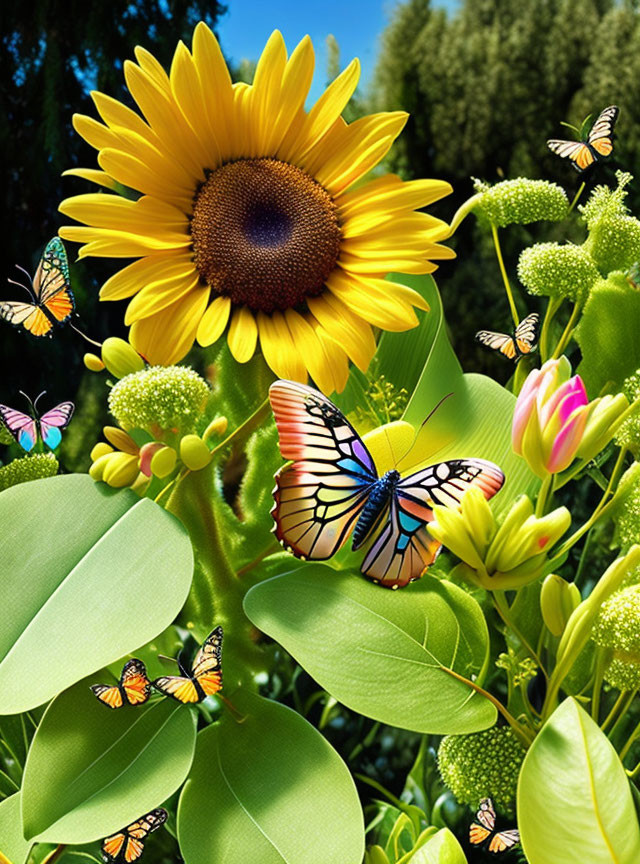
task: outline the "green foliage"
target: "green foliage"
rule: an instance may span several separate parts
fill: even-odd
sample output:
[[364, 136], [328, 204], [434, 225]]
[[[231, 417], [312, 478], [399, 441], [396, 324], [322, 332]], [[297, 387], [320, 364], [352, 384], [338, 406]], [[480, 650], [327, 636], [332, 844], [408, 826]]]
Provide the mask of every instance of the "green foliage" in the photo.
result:
[[[84, 475], [73, 475], [36, 481], [6, 490], [0, 498], [0, 518], [5, 529], [0, 543], [6, 574], [0, 587], [0, 602], [4, 611], [0, 634], [0, 711], [5, 714], [28, 710], [50, 699], [61, 690], [148, 641], [169, 625], [185, 600], [191, 578], [193, 556], [185, 532], [178, 523], [158, 507], [127, 492], [111, 494]], [[132, 614], [132, 598], [154, 597], [142, 616]]]
[[0, 802], [0, 864], [23, 864], [31, 847], [31, 842], [24, 839], [21, 826], [20, 805], [21, 793], [17, 792], [4, 800]]
[[169, 699], [163, 699], [140, 706], [113, 710], [98, 701], [89, 688], [89, 684], [109, 678], [109, 672], [103, 671], [79, 682], [56, 698], [44, 714], [30, 750], [22, 788], [22, 817], [25, 837], [42, 841], [77, 844], [99, 839], [114, 832], [163, 802], [182, 784], [190, 769], [196, 741], [195, 717], [189, 708]]
[[613, 747], [601, 730], [574, 699], [566, 699], [555, 711], [535, 740], [524, 761], [518, 787], [518, 822], [524, 850], [530, 864], [571, 864], [576, 861], [588, 861], [592, 864], [608, 864], [613, 860], [630, 863], [640, 857], [640, 832], [628, 780]]
[[239, 717], [225, 716], [221, 723], [200, 733], [192, 770], [181, 796], [178, 811], [178, 836], [186, 864], [203, 864], [224, 858], [225, 864], [241, 864], [254, 859], [264, 864], [307, 864], [311, 859], [333, 864], [360, 864], [364, 850], [363, 822], [354, 784], [342, 761], [320, 734], [295, 712], [247, 692], [237, 691], [232, 698]]
[[450, 830], [443, 828], [427, 840], [408, 860], [412, 864], [466, 864], [467, 860], [460, 845]]

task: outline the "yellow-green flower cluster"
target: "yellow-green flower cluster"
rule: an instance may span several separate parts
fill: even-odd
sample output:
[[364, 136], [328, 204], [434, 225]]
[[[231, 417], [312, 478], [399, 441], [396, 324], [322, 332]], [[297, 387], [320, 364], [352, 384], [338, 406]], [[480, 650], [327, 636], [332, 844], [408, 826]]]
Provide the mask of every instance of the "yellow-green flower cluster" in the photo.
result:
[[53, 454], [34, 454], [15, 459], [0, 468], [0, 492], [15, 485], [33, 480], [55, 476], [58, 472], [59, 465], [57, 460]]
[[526, 224], [541, 220], [558, 221], [566, 216], [568, 209], [568, 199], [563, 189], [555, 183], [543, 180], [532, 180], [524, 177], [500, 182], [492, 187], [476, 179], [474, 184], [476, 191], [482, 195], [476, 207], [478, 215], [485, 216], [495, 227], [505, 227], [512, 224]]
[[616, 592], [603, 604], [594, 625], [592, 634], [594, 642], [600, 647], [607, 649], [608, 660], [604, 675], [606, 681], [612, 686], [622, 690], [631, 690], [640, 686], [640, 585], [633, 585]]
[[181, 366], [156, 366], [128, 375], [115, 384], [109, 395], [109, 409], [123, 429], [141, 428], [156, 434], [158, 430], [179, 430], [184, 433], [192, 431], [200, 418], [210, 394], [209, 386], [192, 368]]
[[640, 462], [634, 462], [621, 478], [616, 495], [618, 503], [613, 514], [615, 525], [615, 542], [625, 551], [635, 544], [640, 544]]
[[13, 443], [15, 439], [11, 433], [7, 428], [1, 420], [0, 423], [0, 445], [9, 445]]
[[625, 188], [632, 179], [632, 175], [619, 171], [616, 174], [619, 184], [615, 190], [605, 186], [596, 187], [585, 205], [580, 208], [590, 233], [584, 246], [602, 273], [607, 274], [613, 271], [629, 269], [640, 257], [640, 221], [631, 215], [624, 202], [627, 192]]
[[[616, 436], [616, 443], [620, 446], [628, 448], [637, 460], [640, 453], [640, 413], [636, 413], [623, 423], [618, 430]], [[640, 397], [640, 370], [635, 370], [637, 371], [625, 379], [622, 389], [630, 404]]]
[[434, 521], [429, 524], [429, 532], [468, 566], [463, 572], [469, 580], [488, 590], [507, 590], [516, 589], [540, 578], [548, 559], [548, 552], [570, 526], [571, 516], [566, 507], [560, 507], [540, 519], [535, 516], [532, 503], [528, 496], [519, 496], [501, 523], [497, 523], [488, 503], [479, 489], [472, 487], [464, 494], [459, 508], [434, 505]]
[[506, 816], [514, 815], [518, 776], [525, 752], [510, 727], [496, 727], [474, 734], [445, 736], [441, 741], [438, 752], [438, 766], [443, 781], [460, 803], [476, 807], [482, 798], [491, 797], [497, 809]]
[[583, 247], [568, 243], [563, 245], [553, 242], [536, 244], [523, 250], [518, 261], [518, 277], [530, 294], [552, 297], [563, 297], [575, 302], [582, 302], [589, 291], [600, 275], [595, 263]]

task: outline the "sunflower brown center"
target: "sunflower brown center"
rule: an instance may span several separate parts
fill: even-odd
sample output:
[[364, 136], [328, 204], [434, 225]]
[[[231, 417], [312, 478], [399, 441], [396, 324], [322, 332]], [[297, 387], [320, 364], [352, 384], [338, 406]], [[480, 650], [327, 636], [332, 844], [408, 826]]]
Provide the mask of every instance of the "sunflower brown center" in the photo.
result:
[[191, 225], [195, 263], [202, 278], [220, 295], [229, 296], [234, 303], [269, 313], [298, 306], [307, 298], [319, 295], [338, 258], [341, 236], [336, 207], [328, 193], [312, 178], [296, 166], [269, 158], [241, 160], [223, 165], [211, 173], [196, 195]]

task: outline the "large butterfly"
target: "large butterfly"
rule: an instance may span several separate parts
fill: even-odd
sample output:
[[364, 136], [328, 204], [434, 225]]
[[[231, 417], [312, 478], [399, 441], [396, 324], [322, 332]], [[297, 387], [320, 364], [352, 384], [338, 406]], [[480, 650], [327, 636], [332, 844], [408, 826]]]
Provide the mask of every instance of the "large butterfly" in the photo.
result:
[[102, 841], [101, 852], [104, 864], [130, 864], [141, 857], [144, 847], [144, 841], [148, 835], [159, 828], [167, 819], [167, 811], [162, 808], [158, 808], [141, 817], [136, 821], [115, 834], [108, 837]]
[[474, 845], [481, 845], [491, 836], [488, 851], [492, 853], [499, 853], [510, 849], [521, 840], [518, 829], [512, 829], [499, 832], [495, 832], [496, 815], [491, 798], [484, 798], [480, 802], [476, 816], [477, 822], [472, 822], [470, 829], [470, 842]]
[[131, 658], [123, 667], [118, 684], [114, 685], [97, 684], [91, 685], [91, 689], [97, 698], [104, 704], [113, 709], [119, 708], [126, 704], [134, 706], [145, 703], [149, 698], [151, 691], [151, 685], [147, 675], [145, 664], [137, 658]]
[[75, 302], [70, 286], [68, 260], [61, 239], [55, 236], [47, 245], [40, 260], [33, 278], [20, 267], [30, 280], [30, 287], [14, 280], [8, 281], [25, 289], [30, 294], [30, 302], [12, 301], [0, 302], [0, 317], [16, 326], [22, 326], [34, 336], [50, 336], [54, 325], [64, 323], [72, 316], [75, 306]]
[[552, 152], [562, 158], [569, 159], [574, 168], [581, 174], [602, 158], [610, 155], [613, 149], [613, 131], [619, 112], [619, 108], [613, 104], [602, 111], [591, 128], [585, 140], [581, 141], [572, 141], [557, 139], [548, 140], [547, 145]]
[[0, 418], [8, 430], [17, 442], [26, 452], [30, 452], [36, 444], [39, 435], [44, 443], [52, 450], [58, 446], [62, 438], [61, 431], [70, 423], [74, 410], [74, 403], [69, 401], [61, 403], [41, 416], [38, 415], [36, 407], [38, 401], [47, 391], [43, 391], [33, 402], [23, 393], [31, 405], [32, 414], [28, 415], [0, 403]]
[[298, 557], [316, 560], [328, 559], [337, 552], [352, 533], [352, 549], [368, 546], [361, 569], [366, 576], [387, 587], [401, 587], [418, 578], [435, 559], [441, 545], [428, 533], [427, 526], [433, 518], [432, 504], [458, 505], [465, 491], [471, 486], [478, 486], [489, 499], [503, 486], [504, 474], [495, 464], [481, 459], [456, 459], [435, 464], [404, 478], [394, 469], [379, 477], [370, 453], [352, 426], [333, 403], [313, 388], [291, 381], [279, 380], [270, 387], [270, 399], [279, 433], [280, 450], [283, 458], [294, 461], [276, 474], [275, 503], [272, 511], [277, 539]]
[[219, 625], [209, 635], [199, 650], [192, 664], [191, 671], [187, 671], [178, 659], [181, 676], [165, 676], [157, 678], [152, 682], [153, 686], [165, 695], [169, 696], [183, 703], [196, 703], [218, 692], [222, 687], [221, 654], [222, 650], [223, 628]]
[[538, 338], [539, 318], [538, 313], [531, 313], [520, 322], [512, 335], [492, 331], [480, 330], [475, 335], [475, 339], [486, 347], [499, 352], [504, 356], [516, 362], [523, 356], [535, 350]]

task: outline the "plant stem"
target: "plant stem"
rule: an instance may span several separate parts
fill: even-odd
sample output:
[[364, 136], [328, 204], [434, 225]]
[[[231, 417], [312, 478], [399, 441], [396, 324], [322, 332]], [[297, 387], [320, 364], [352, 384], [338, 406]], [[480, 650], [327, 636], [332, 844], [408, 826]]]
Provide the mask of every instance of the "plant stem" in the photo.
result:
[[66, 847], [66, 844], [60, 844], [43, 860], [42, 864], [54, 864], [54, 862], [60, 858]]
[[635, 741], [640, 733], [640, 721], [635, 727], [622, 748], [619, 753], [620, 760], [623, 761]]
[[548, 474], [542, 482], [536, 501], [535, 516], [539, 518], [544, 515], [548, 498], [552, 483], [553, 478], [551, 474]]
[[442, 666], [441, 669], [451, 676], [465, 684], [476, 692], [488, 699], [502, 715], [518, 737], [525, 748], [527, 750], [534, 738], [533, 733], [517, 721], [500, 701], [489, 692], [485, 690], [481, 687], [448, 667]]
[[621, 691], [618, 696], [608, 715], [600, 726], [601, 729], [604, 733], [617, 714], [621, 705], [625, 698], [626, 691]]
[[580, 313], [580, 305], [575, 303], [571, 314], [561, 337], [552, 355], [553, 360], [559, 358], [567, 346], [572, 337], [577, 319]]
[[548, 681], [548, 676], [546, 671], [539, 656], [513, 621], [510, 614], [510, 607], [504, 591], [494, 590], [491, 594], [494, 605], [500, 616], [505, 624], [514, 634], [519, 640], [536, 664], [541, 670]]
[[625, 699], [620, 707], [618, 716], [615, 721], [610, 731], [608, 736], [610, 740], [614, 736], [620, 725], [624, 721], [626, 713], [638, 692], [636, 687], [636, 689], [629, 691], [625, 691]]
[[548, 303], [540, 334], [539, 345], [540, 357], [543, 364], [549, 357], [548, 345], [550, 325], [557, 312], [560, 308], [563, 302], [563, 298], [551, 298]]
[[491, 227], [495, 250], [503, 280], [504, 285], [509, 303], [515, 328], [519, 322], [519, 318], [512, 291], [504, 263], [498, 235], [498, 229], [492, 222]]
[[449, 227], [449, 231], [447, 238], [451, 237], [465, 218], [471, 213], [482, 197], [483, 193], [480, 192], [473, 195], [460, 206], [454, 215]]
[[567, 212], [567, 216], [572, 212], [578, 201], [585, 187], [585, 181], [583, 181], [577, 191], [573, 199]]
[[226, 438], [211, 451], [213, 455], [230, 445], [230, 444], [244, 441], [258, 428], [270, 413], [270, 404], [267, 397], [251, 415]]

